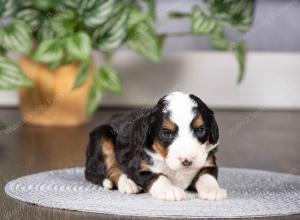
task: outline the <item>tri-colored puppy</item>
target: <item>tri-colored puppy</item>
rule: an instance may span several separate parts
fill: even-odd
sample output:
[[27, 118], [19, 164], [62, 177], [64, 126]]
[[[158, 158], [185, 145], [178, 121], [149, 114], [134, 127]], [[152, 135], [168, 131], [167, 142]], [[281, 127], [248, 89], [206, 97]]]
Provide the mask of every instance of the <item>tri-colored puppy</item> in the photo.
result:
[[153, 108], [138, 110], [130, 113], [113, 116], [109, 123], [98, 127], [91, 132], [89, 143], [86, 154], [86, 165], [85, 176], [87, 180], [109, 189], [116, 188], [123, 193], [136, 193], [142, 190], [149, 193], [155, 198], [174, 201], [183, 200], [186, 196], [185, 189], [193, 189], [197, 191], [200, 198], [211, 200], [220, 200], [226, 198], [226, 191], [220, 187], [217, 181], [218, 169], [216, 163], [215, 154], [219, 136], [218, 127], [213, 112], [196, 96], [180, 92], [173, 92], [161, 98]]

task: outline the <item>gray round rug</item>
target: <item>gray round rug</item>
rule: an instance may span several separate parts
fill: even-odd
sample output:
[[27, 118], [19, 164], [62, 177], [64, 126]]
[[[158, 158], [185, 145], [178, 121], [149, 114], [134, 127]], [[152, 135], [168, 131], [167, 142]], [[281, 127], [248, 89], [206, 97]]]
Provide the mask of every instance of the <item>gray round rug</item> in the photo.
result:
[[19, 178], [8, 183], [5, 187], [5, 192], [10, 196], [16, 199], [46, 207], [56, 208], [89, 212], [133, 216], [163, 217], [178, 218], [235, 218], [288, 215], [300, 213], [300, 176], [256, 170], [229, 168], [220, 168], [220, 183], [223, 188], [227, 189], [228, 195], [228, 199], [221, 201], [206, 201], [197, 199], [195, 194], [191, 194], [188, 200], [177, 202], [162, 201], [151, 198], [148, 194], [144, 193], [133, 195], [124, 195], [115, 190], [111, 191], [90, 183], [85, 180], [83, 172], [83, 168], [73, 168], [68, 169], [49, 171]]

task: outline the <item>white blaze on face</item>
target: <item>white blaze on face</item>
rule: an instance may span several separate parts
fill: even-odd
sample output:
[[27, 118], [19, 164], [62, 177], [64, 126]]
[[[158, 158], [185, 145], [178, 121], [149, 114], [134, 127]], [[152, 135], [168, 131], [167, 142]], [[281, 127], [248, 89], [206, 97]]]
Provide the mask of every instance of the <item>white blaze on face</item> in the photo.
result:
[[200, 143], [195, 136], [194, 136], [190, 126], [192, 121], [195, 116], [195, 114], [192, 109], [198, 105], [190, 98], [189, 94], [184, 93], [180, 92], [174, 92], [166, 96], [167, 106], [165, 110], [166, 112], [170, 112], [170, 118], [178, 127], [178, 133], [176, 137], [168, 148], [168, 154], [166, 159], [166, 163], [169, 168], [173, 170], [177, 170], [183, 167], [181, 160], [187, 159], [193, 162], [191, 168], [200, 168], [204, 164], [207, 157], [207, 153], [205, 149], [205, 143]]

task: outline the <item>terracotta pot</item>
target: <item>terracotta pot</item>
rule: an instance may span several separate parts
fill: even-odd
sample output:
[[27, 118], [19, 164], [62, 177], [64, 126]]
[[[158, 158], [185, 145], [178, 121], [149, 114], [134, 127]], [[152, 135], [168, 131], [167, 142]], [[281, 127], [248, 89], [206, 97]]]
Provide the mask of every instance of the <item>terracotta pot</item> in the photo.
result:
[[[20, 61], [20, 65], [27, 76], [31, 79], [34, 84], [34, 88], [21, 90], [20, 89], [19, 94], [21, 106], [21, 111], [22, 117], [25, 123], [43, 126], [74, 126], [83, 124], [88, 122], [89, 119], [86, 114], [86, 108], [88, 93], [92, 82], [92, 78], [90, 73], [88, 80], [80, 87], [74, 90], [72, 88], [74, 82], [80, 65], [77, 63], [64, 65], [52, 72], [48, 70], [47, 66], [42, 64], [36, 63], [26, 58], [22, 58]], [[95, 66], [93, 61], [91, 59], [91, 67], [90, 69], [91, 73], [95, 73]]]

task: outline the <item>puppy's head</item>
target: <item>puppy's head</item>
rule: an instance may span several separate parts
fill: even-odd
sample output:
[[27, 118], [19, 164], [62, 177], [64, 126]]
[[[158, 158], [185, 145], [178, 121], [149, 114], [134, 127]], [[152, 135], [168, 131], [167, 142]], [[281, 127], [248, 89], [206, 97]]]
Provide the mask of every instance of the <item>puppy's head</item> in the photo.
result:
[[193, 168], [199, 168], [204, 165], [209, 151], [211, 150], [217, 145], [219, 137], [218, 127], [212, 111], [196, 96], [179, 92], [173, 92], [161, 99], [156, 106], [155, 116], [152, 127], [152, 141], [151, 150], [158, 156], [162, 157], [169, 168], [175, 170]]

